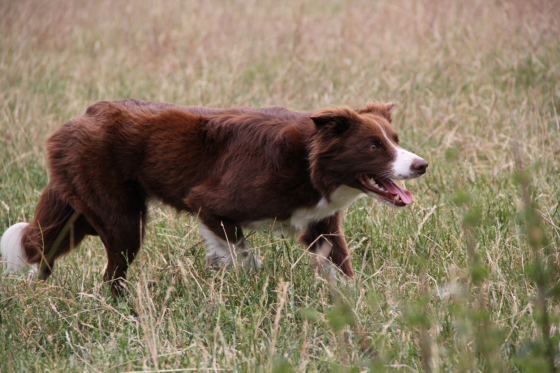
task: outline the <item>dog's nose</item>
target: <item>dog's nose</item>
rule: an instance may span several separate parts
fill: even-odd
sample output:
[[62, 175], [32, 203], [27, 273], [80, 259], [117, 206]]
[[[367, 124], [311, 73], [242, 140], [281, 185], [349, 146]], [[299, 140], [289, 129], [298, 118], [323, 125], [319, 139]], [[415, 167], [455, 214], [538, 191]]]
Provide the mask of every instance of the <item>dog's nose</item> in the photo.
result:
[[428, 162], [423, 159], [417, 159], [413, 161], [411, 165], [411, 170], [415, 172], [420, 175], [422, 175], [426, 173], [426, 170], [428, 166]]

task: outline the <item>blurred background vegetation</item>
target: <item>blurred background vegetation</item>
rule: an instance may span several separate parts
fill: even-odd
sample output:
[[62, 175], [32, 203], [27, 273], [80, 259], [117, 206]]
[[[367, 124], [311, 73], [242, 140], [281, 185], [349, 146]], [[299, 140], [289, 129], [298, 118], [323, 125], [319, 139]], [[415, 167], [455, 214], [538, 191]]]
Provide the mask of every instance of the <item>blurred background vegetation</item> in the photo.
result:
[[261, 107], [276, 105], [299, 111], [337, 105], [364, 106], [368, 100], [395, 101], [394, 125], [404, 146], [430, 161], [429, 174], [406, 185], [414, 194], [414, 204], [397, 212], [365, 198], [349, 208], [343, 222], [358, 277], [352, 287], [331, 286], [316, 275], [305, 250], [290, 237], [275, 237], [266, 232], [252, 234], [249, 241], [266, 263], [260, 273], [214, 272], [207, 270], [196, 220], [155, 203], [150, 210], [150, 222], [142, 253], [130, 272], [130, 298], [114, 302], [100, 279], [106, 256], [99, 240], [91, 238], [63, 260], [47, 283], [28, 283], [23, 276], [0, 276], [0, 371], [331, 371], [538, 372], [558, 370], [559, 348], [558, 252], [560, 239], [560, 119], [560, 6], [553, 0], [507, 0], [284, 1], [44, 1], [0, 1], [0, 233], [15, 222], [29, 220], [46, 181], [44, 141], [56, 127], [98, 101], [131, 98], [224, 108], [239, 106]]

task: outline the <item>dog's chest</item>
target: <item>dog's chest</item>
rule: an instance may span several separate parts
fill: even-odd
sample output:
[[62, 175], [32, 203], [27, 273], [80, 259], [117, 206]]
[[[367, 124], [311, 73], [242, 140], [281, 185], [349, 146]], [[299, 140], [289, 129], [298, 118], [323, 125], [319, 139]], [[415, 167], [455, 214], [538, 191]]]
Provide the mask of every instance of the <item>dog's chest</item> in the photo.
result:
[[344, 186], [340, 186], [330, 195], [330, 202], [323, 197], [316, 205], [309, 208], [303, 208], [295, 210], [289, 219], [283, 221], [271, 220], [258, 221], [249, 223], [246, 227], [250, 229], [272, 229], [275, 233], [292, 234], [305, 230], [310, 223], [321, 220], [333, 215], [339, 210], [346, 208], [359, 198], [364, 195], [360, 190]]

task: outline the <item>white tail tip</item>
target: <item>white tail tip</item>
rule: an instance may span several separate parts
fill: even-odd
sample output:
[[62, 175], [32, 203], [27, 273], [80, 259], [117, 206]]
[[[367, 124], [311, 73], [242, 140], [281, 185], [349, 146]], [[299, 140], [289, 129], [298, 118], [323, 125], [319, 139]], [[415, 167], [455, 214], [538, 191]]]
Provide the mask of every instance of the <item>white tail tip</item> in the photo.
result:
[[29, 223], [22, 222], [11, 226], [4, 233], [0, 242], [0, 249], [2, 257], [2, 261], [4, 265], [5, 273], [16, 272], [29, 267], [26, 261], [26, 255], [22, 243], [22, 231]]

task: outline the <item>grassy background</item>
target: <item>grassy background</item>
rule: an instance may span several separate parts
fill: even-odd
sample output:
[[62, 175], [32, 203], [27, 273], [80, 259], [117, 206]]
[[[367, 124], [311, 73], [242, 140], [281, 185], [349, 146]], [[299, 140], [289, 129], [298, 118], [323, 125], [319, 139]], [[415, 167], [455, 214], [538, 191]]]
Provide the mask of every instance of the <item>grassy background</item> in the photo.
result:
[[44, 140], [58, 125], [82, 112], [95, 101], [131, 98], [215, 107], [281, 105], [297, 111], [337, 105], [363, 106], [367, 100], [395, 101], [395, 126], [404, 146], [430, 161], [429, 174], [406, 185], [415, 195], [414, 204], [397, 212], [365, 198], [349, 208], [343, 222], [357, 275], [354, 288], [331, 287], [316, 276], [303, 247], [290, 238], [273, 237], [265, 232], [252, 234], [249, 241], [266, 263], [259, 273], [213, 272], [205, 268], [204, 252], [195, 220], [157, 204], [151, 206], [146, 242], [130, 273], [131, 298], [114, 303], [100, 277], [106, 256], [99, 240], [91, 238], [63, 260], [47, 283], [28, 283], [23, 276], [0, 276], [0, 370], [5, 371], [332, 371], [541, 371], [552, 370], [559, 353], [558, 253], [560, 238], [560, 117], [560, 8], [553, 0], [471, 1], [416, 0], [376, 1], [153, 1], [0, 1], [0, 233], [15, 222], [29, 220], [46, 180]]

